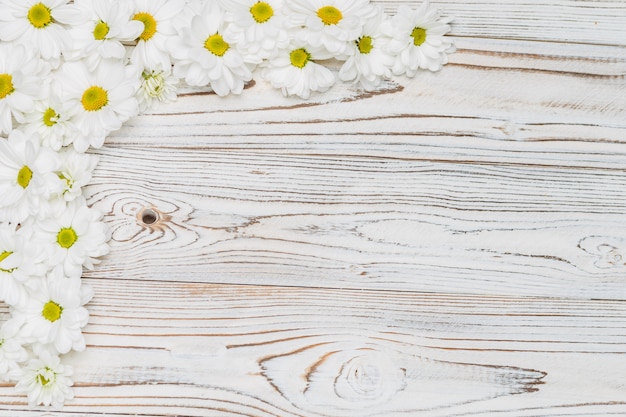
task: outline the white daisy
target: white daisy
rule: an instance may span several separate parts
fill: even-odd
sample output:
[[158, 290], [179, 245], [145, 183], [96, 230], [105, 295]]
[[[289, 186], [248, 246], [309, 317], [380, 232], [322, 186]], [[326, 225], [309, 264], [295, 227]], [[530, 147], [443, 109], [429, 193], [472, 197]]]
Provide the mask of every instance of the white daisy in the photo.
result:
[[75, 0], [74, 4], [82, 11], [85, 17], [81, 24], [76, 25], [69, 30], [73, 40], [72, 57], [85, 59], [90, 70], [94, 70], [103, 58], [123, 59], [127, 51], [122, 42], [135, 41], [144, 30], [143, 22], [132, 20], [134, 4], [131, 0]]
[[61, 189], [62, 183], [55, 173], [59, 168], [60, 161], [55, 152], [48, 148], [40, 146], [39, 139], [36, 135], [30, 137], [18, 130], [13, 130], [8, 139], [0, 139], [0, 196], [0, 221], [8, 221], [14, 223], [19, 223], [23, 221], [29, 216], [47, 215], [47, 198]]
[[358, 39], [351, 44], [348, 50], [348, 58], [339, 71], [339, 78], [343, 81], [358, 83], [365, 89], [369, 91], [373, 90], [380, 85], [382, 79], [391, 77], [391, 67], [394, 62], [394, 58], [387, 50], [387, 45], [390, 40], [390, 38], [382, 33], [381, 26], [387, 17], [380, 8], [379, 12], [372, 18], [366, 21], [361, 34]]
[[229, 28], [233, 41], [238, 49], [251, 61], [257, 64], [273, 55], [277, 49], [286, 48], [290, 42], [288, 34], [284, 27], [283, 0], [222, 0], [221, 4], [227, 12], [225, 18], [230, 23]]
[[95, 258], [108, 254], [108, 228], [101, 220], [103, 214], [98, 211], [87, 207], [81, 198], [68, 203], [65, 211], [59, 217], [43, 219], [39, 219], [36, 223], [37, 238], [45, 245], [49, 266], [57, 270], [62, 270], [66, 277], [80, 277], [82, 273], [82, 266], [92, 270], [94, 264], [98, 262]]
[[138, 105], [135, 95], [140, 83], [138, 68], [133, 66], [125, 66], [117, 61], [111, 60], [102, 60], [95, 72], [90, 72], [83, 61], [65, 63], [61, 68], [59, 78], [64, 95], [63, 100], [70, 101], [76, 106], [77, 112], [73, 119], [80, 133], [73, 141], [74, 148], [80, 152], [84, 152], [90, 145], [97, 148], [102, 146], [106, 135], [112, 131], [120, 129], [122, 123], [138, 113]]
[[155, 108], [162, 103], [168, 103], [176, 100], [177, 96], [177, 85], [180, 79], [172, 74], [171, 67], [166, 70], [153, 70], [147, 69], [142, 73], [141, 84], [137, 94], [139, 106], [139, 112], [141, 113]]
[[15, 306], [11, 320], [21, 324], [19, 334], [25, 341], [53, 346], [58, 353], [65, 354], [71, 350], [82, 351], [86, 348], [82, 329], [88, 322], [89, 315], [87, 309], [83, 306], [94, 296], [91, 287], [82, 285], [80, 279], [71, 279], [51, 272], [45, 280], [39, 291], [30, 294], [30, 299], [25, 303]]
[[47, 67], [40, 65], [39, 59], [20, 45], [0, 43], [0, 133], [9, 133], [13, 128], [12, 115], [19, 124], [25, 121], [24, 115], [34, 110], [35, 100], [42, 98], [45, 90], [41, 85], [46, 83]]
[[16, 330], [18, 330], [6, 322], [5, 322], [0, 329], [0, 380], [4, 380], [8, 379], [9, 373], [13, 373], [19, 370], [18, 362], [25, 362], [28, 358], [28, 354], [24, 348], [21, 339], [17, 337]]
[[28, 295], [27, 290], [36, 290], [40, 287], [41, 279], [45, 274], [47, 270], [45, 253], [40, 245], [33, 241], [31, 232], [28, 227], [21, 227], [17, 230], [12, 226], [5, 224], [0, 224], [0, 300], [10, 305], [16, 305], [24, 302]]
[[302, 98], [307, 99], [312, 91], [322, 92], [327, 90], [335, 83], [335, 76], [329, 69], [315, 62], [315, 59], [325, 59], [329, 57], [323, 49], [319, 48], [305, 47], [298, 44], [292, 44], [289, 48], [279, 51], [276, 56], [265, 63], [261, 73], [262, 77], [269, 81], [274, 88], [280, 88], [284, 96], [293, 95], [297, 95]]
[[61, 196], [63, 200], [67, 202], [75, 200], [82, 195], [82, 188], [88, 184], [91, 180], [93, 172], [99, 160], [98, 156], [94, 155], [77, 152], [71, 148], [67, 148], [58, 153], [61, 160], [60, 168], [56, 175], [63, 181], [63, 190]]
[[426, 1], [416, 11], [404, 5], [399, 7], [395, 16], [384, 24], [383, 31], [392, 38], [388, 45], [389, 52], [396, 57], [392, 70], [395, 75], [405, 74], [410, 77], [414, 76], [420, 68], [438, 72], [448, 61], [447, 54], [455, 51], [451, 41], [444, 36], [450, 31], [450, 24], [451, 18], [440, 18], [439, 12]]
[[33, 133], [38, 133], [42, 145], [57, 151], [63, 146], [67, 146], [71, 144], [78, 133], [73, 118], [77, 111], [77, 107], [75, 102], [61, 100], [59, 93], [52, 88], [50, 88], [46, 98], [35, 102], [34, 111], [25, 115], [25, 123], [19, 128], [29, 135]]
[[29, 406], [34, 407], [38, 405], [50, 406], [51, 405], [55, 408], [61, 408], [66, 400], [70, 400], [74, 398], [72, 387], [73, 383], [72, 379], [73, 371], [72, 367], [61, 363], [59, 356], [48, 350], [42, 350], [37, 357], [30, 360], [22, 371], [13, 374], [20, 377], [15, 389], [19, 392], [27, 393], [28, 397]]
[[328, 52], [338, 58], [345, 54], [349, 42], [355, 41], [359, 36], [365, 20], [374, 16], [377, 10], [371, 5], [368, 0], [291, 0], [286, 2], [287, 10], [287, 25], [295, 31], [293, 35], [297, 41], [304, 42], [315, 47], [324, 46]]
[[250, 69], [242, 56], [233, 46], [233, 40], [224, 19], [224, 12], [214, 0], [204, 2], [187, 26], [182, 28], [181, 33], [171, 39], [168, 45], [175, 61], [174, 74], [180, 78], [184, 78], [188, 85], [203, 86], [210, 84], [212, 89], [220, 96], [224, 96], [230, 93], [239, 94], [243, 91], [244, 83], [252, 78]]
[[144, 28], [138, 39], [137, 44], [132, 52], [131, 61], [143, 68], [157, 69], [158, 68], [164, 69], [171, 66], [171, 60], [169, 52], [166, 46], [167, 39], [176, 33], [173, 23], [173, 18], [182, 11], [185, 5], [185, 0], [135, 0], [135, 5], [133, 19], [144, 23]]
[[35, 50], [39, 56], [46, 60], [57, 60], [66, 49], [71, 41], [63, 24], [79, 23], [81, 16], [77, 9], [66, 0], [2, 0], [1, 5], [3, 13], [0, 14], [0, 39], [4, 41], [15, 41]]

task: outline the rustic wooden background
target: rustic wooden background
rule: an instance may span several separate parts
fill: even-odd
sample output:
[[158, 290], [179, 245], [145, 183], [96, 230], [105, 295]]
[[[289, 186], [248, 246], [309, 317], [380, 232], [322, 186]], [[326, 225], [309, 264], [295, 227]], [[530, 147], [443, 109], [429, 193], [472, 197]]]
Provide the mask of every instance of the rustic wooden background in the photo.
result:
[[[255, 416], [315, 417], [324, 416], [626, 416], [626, 3], [622, 0], [449, 0], [434, 2], [455, 19], [452, 34], [458, 49], [442, 72], [392, 80], [370, 95], [344, 85], [306, 101], [285, 98], [258, 80], [239, 97], [219, 98], [203, 90], [186, 90], [176, 103], [132, 120], [97, 152], [102, 158], [89, 192], [89, 203], [105, 211], [112, 233], [112, 253], [85, 279], [96, 291], [86, 332], [88, 349], [67, 359], [76, 369], [76, 399], [57, 413], [29, 409], [8, 384], [0, 388], [1, 416]], [[384, 1], [385, 9], [392, 14], [403, 1]]]

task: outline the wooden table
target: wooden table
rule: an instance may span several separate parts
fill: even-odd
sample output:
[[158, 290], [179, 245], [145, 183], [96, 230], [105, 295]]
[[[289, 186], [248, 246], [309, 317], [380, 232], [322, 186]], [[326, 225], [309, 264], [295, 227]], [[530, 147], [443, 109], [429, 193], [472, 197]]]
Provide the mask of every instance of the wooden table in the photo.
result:
[[[89, 203], [105, 212], [112, 234], [112, 252], [84, 279], [95, 288], [85, 352], [72, 354], [66, 361], [75, 367], [75, 398], [58, 416], [514, 416], [626, 416], [626, 4], [621, 0], [592, 1], [448, 0], [434, 3], [455, 19], [452, 34], [458, 51], [440, 73], [393, 79], [371, 94], [342, 84], [307, 101], [284, 97], [260, 80], [250, 84], [242, 96], [220, 98], [204, 90], [185, 89], [176, 103], [134, 119], [108, 139], [92, 184], [88, 189]], [[2, 416], [40, 416], [43, 411], [26, 409], [25, 400], [7, 384], [0, 389]], [[416, 2], [384, 1], [385, 10], [393, 14], [399, 4]]]

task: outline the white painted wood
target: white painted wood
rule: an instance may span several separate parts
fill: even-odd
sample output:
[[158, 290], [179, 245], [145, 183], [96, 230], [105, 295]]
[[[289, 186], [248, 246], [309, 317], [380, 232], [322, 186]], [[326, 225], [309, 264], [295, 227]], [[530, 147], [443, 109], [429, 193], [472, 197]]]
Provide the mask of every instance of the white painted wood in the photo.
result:
[[[594, 410], [617, 415], [626, 410], [623, 398], [626, 344], [626, 310], [623, 301], [592, 301], [380, 291], [180, 283], [90, 279], [97, 295], [90, 305], [91, 319], [86, 331], [88, 349], [68, 359], [77, 367], [76, 384], [77, 400], [64, 407], [67, 413], [99, 412], [108, 415], [179, 415], [316, 416], [417, 415], [432, 416], [483, 415], [594, 415]], [[0, 388], [0, 396], [5, 402], [18, 400], [9, 388]]]
[[[175, 153], [145, 148], [117, 148], [104, 150], [99, 172], [107, 174], [94, 180], [91, 203], [107, 212], [112, 234], [112, 254], [89, 276], [157, 280], [166, 275], [168, 280], [306, 286], [390, 289], [495, 294], [621, 299], [626, 295], [626, 229], [621, 228], [626, 210], [626, 176], [609, 170], [435, 162], [348, 156], [269, 155], [242, 151], [215, 151], [200, 149], [178, 149]], [[137, 222], [138, 214], [143, 207], [153, 207], [168, 217], [148, 227]]]
[[[393, 79], [371, 94], [342, 84], [307, 101], [284, 98], [261, 81], [250, 83], [241, 97], [219, 98], [204, 89], [185, 89], [176, 103], [134, 119], [108, 139], [88, 195], [90, 203], [104, 211], [112, 232], [112, 251], [95, 270], [84, 274], [96, 292], [86, 333], [88, 349], [66, 358], [75, 368], [77, 397], [60, 412], [30, 410], [9, 385], [0, 385], [0, 415], [13, 416], [409, 416], [626, 416], [626, 227], [626, 4], [622, 1], [443, 1], [433, 2], [455, 18], [452, 35], [458, 50], [440, 73]], [[140, 221], [148, 208], [160, 217], [150, 226]], [[409, 1], [381, 1], [390, 14]]]

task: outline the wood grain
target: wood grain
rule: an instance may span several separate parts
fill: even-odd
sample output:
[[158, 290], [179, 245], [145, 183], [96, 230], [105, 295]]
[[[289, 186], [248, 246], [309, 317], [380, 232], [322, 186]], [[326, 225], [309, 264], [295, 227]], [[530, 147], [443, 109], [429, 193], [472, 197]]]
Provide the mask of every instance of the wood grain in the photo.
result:
[[[626, 352], [626, 313], [624, 302], [542, 299], [385, 291], [347, 290], [155, 282], [98, 279], [87, 281], [95, 287], [97, 296], [90, 304], [91, 319], [86, 331], [88, 350], [68, 358], [76, 368], [76, 399], [64, 411], [78, 414], [94, 410], [109, 415], [369, 416], [423, 415], [428, 416], [503, 415], [593, 415], [593, 409], [617, 415], [626, 409], [623, 399], [625, 362], [620, 359]], [[9, 388], [0, 388], [2, 402], [20, 402]]]
[[[205, 88], [183, 87], [177, 102], [135, 118], [108, 138], [92, 183], [86, 191], [89, 203], [103, 211], [112, 233], [112, 251], [95, 270], [84, 275], [96, 292], [86, 333], [88, 349], [65, 358], [76, 369], [76, 397], [60, 412], [29, 408], [8, 384], [0, 385], [0, 416], [176, 416], [327, 417], [378, 416], [473, 417], [626, 416], [626, 228], [626, 4], [622, 1], [441, 0], [433, 3], [455, 18], [451, 35], [458, 50], [441, 72], [412, 78], [396, 77], [370, 93], [342, 84], [307, 101], [284, 97], [256, 76], [241, 96], [220, 98]], [[402, 3], [415, 7], [417, 2], [378, 1], [392, 15]]]
[[[129, 147], [102, 150], [103, 161], [90, 189], [92, 204], [106, 212], [112, 233], [112, 252], [90, 276], [171, 280], [330, 287], [373, 288], [474, 293], [621, 299], [626, 295], [625, 263], [626, 233], [621, 227], [626, 210], [626, 177], [602, 170], [484, 165], [371, 158], [348, 156], [338, 159], [320, 156], [269, 155], [240, 152], [220, 152], [202, 149], [178, 149], [175, 153]], [[153, 224], [144, 226], [136, 217], [143, 207], [152, 207], [168, 216]], [[158, 178], [145, 179], [152, 167], [158, 167]]]

